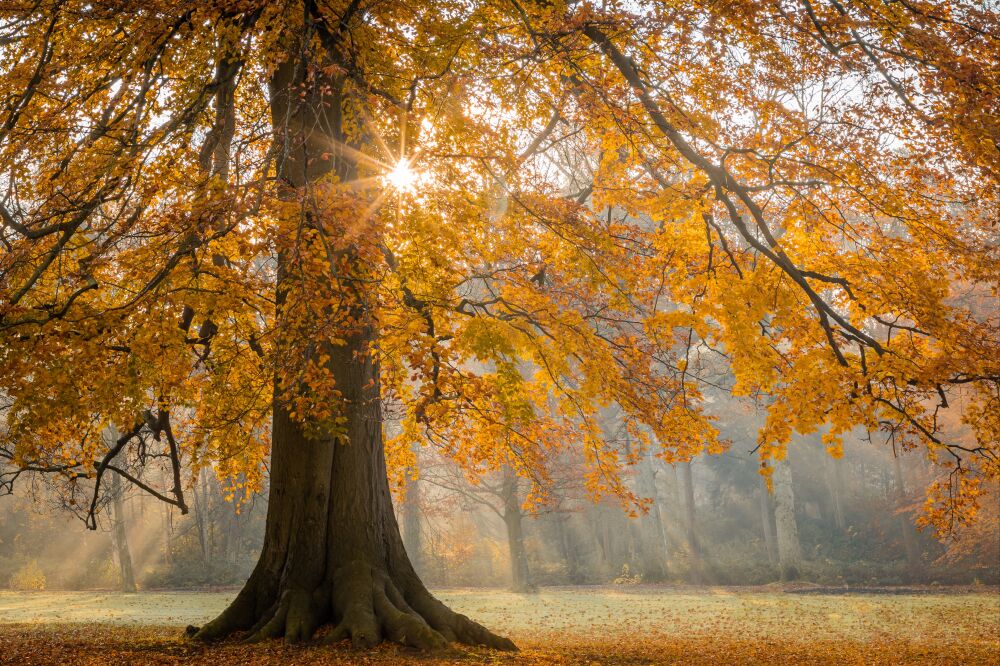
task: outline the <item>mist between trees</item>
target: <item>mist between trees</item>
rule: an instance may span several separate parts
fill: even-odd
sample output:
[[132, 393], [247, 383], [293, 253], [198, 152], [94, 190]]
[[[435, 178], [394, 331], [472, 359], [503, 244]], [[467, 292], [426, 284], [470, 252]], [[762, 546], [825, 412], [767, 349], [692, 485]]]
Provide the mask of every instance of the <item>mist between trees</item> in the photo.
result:
[[[551, 493], [543, 502], [525, 506], [527, 482], [502, 469], [474, 482], [454, 463], [430, 447], [418, 451], [419, 473], [408, 477], [395, 505], [407, 550], [419, 573], [431, 586], [504, 588], [524, 592], [551, 585], [668, 583], [672, 584], [761, 585], [779, 580], [853, 589], [912, 584], [996, 584], [1000, 579], [1000, 536], [995, 518], [945, 544], [915, 526], [930, 468], [917, 454], [889, 450], [858, 437], [847, 441], [842, 459], [830, 458], [818, 438], [797, 438], [769, 493], [750, 448], [755, 418], [748, 413], [723, 424], [723, 434], [732, 437], [735, 445], [725, 453], [671, 466], [648, 451], [638, 452], [627, 482], [646, 503], [646, 511], [628, 509], [614, 496], [594, 502], [583, 489], [571, 455], [556, 464]], [[0, 505], [0, 587], [24, 590], [59, 589], [175, 589], [235, 586], [245, 581], [257, 559], [265, 530], [266, 492], [240, 505], [209, 469], [187, 480], [192, 505], [189, 514], [114, 482], [96, 532], [84, 531], [53, 488], [39, 485], [23, 496], [5, 498]], [[620, 447], [629, 447], [620, 427], [620, 414], [605, 413], [604, 426]]]

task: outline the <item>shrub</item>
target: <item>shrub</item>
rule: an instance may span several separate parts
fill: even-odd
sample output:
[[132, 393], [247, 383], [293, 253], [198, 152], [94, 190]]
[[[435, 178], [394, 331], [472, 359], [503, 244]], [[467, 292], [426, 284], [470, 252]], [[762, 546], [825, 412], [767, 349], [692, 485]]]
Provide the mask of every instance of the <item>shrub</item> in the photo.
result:
[[36, 560], [33, 560], [21, 566], [10, 578], [10, 587], [15, 590], [24, 591], [40, 591], [45, 590], [46, 584], [46, 577]]

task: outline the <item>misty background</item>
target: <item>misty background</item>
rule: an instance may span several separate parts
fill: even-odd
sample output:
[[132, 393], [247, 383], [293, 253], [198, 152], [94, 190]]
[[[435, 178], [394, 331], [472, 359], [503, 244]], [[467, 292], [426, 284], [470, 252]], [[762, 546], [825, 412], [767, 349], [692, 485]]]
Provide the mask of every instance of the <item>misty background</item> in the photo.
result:
[[[404, 539], [418, 572], [429, 585], [439, 587], [494, 587], [529, 593], [540, 586], [658, 583], [716, 585], [762, 585], [778, 581], [799, 581], [827, 587], [867, 587], [926, 584], [987, 584], [1000, 582], [1000, 512], [990, 499], [977, 525], [943, 541], [916, 527], [934, 467], [921, 451], [906, 451], [860, 431], [846, 438], [841, 459], [829, 456], [819, 434], [793, 440], [787, 460], [775, 465], [769, 493], [754, 449], [760, 416], [733, 401], [718, 406], [721, 435], [732, 443], [726, 452], [670, 465], [629, 439], [617, 412], [607, 409], [601, 417], [606, 439], [634, 462], [625, 470], [629, 490], [644, 501], [645, 511], [612, 495], [595, 502], [583, 485], [582, 462], [573, 452], [561, 452], [547, 466], [552, 479], [541, 502], [526, 502], [531, 483], [507, 468], [485, 473], [477, 482], [429, 445], [416, 450], [419, 472], [409, 477], [395, 507]], [[267, 489], [241, 503], [233, 501], [230, 487], [207, 468], [187, 480], [188, 515], [112, 477], [112, 485], [96, 531], [87, 530], [63, 495], [39, 477], [19, 479], [12, 495], [0, 497], [0, 586], [21, 590], [60, 589], [185, 589], [241, 585], [255, 564], [264, 534]]]

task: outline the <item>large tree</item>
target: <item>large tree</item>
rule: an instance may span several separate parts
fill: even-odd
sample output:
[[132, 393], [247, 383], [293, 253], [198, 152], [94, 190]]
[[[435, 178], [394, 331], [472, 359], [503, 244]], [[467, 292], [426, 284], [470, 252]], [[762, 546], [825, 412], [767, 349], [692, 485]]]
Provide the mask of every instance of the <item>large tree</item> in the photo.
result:
[[[835, 455], [841, 434], [860, 424], [904, 447], [922, 445], [943, 471], [927, 516], [941, 524], [971, 518], [997, 467], [998, 342], [995, 314], [975, 305], [996, 289], [998, 22], [997, 15], [973, 2], [793, 0], [708, 2], [375, 1], [371, 0], [89, 2], [26, 0], [0, 12], [0, 162], [3, 188], [0, 275], [0, 386], [4, 399], [5, 486], [23, 472], [53, 472], [93, 526], [108, 472], [185, 509], [183, 467], [213, 467], [239, 491], [258, 487], [269, 458], [270, 496], [265, 542], [258, 566], [232, 606], [197, 635], [304, 638], [332, 623], [331, 637], [368, 645], [387, 639], [424, 647], [459, 641], [511, 648], [511, 644], [434, 600], [411, 569], [391, 510], [389, 472], [410, 465], [413, 441], [433, 441], [472, 471], [509, 465], [531, 482], [529, 501], [545, 490], [545, 451], [573, 445], [583, 449], [592, 493], [614, 492], [638, 504], [619, 474], [655, 441], [669, 463], [722, 447], [699, 393], [705, 367], [728, 364], [736, 394], [766, 397], [769, 413], [758, 448], [766, 474], [792, 435], [830, 424], [823, 439]], [[937, 415], [961, 389], [974, 446], [940, 432]], [[620, 406], [632, 445], [626, 453], [604, 441], [595, 415], [609, 402]], [[400, 436], [384, 443], [381, 411], [388, 398], [405, 409]], [[107, 448], [100, 433], [111, 424], [122, 434]], [[145, 470], [165, 466], [167, 484]]]

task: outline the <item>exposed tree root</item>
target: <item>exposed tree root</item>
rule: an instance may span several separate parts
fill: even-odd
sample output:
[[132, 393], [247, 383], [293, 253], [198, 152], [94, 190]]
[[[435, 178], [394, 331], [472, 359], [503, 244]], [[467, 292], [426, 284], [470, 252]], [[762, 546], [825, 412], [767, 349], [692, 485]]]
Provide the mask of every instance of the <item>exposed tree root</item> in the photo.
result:
[[360, 561], [353, 561], [339, 568], [328, 584], [309, 591], [287, 587], [270, 607], [255, 617], [255, 602], [249, 585], [220, 616], [194, 633], [195, 640], [211, 641], [245, 630], [244, 642], [252, 642], [283, 637], [290, 642], [310, 640], [321, 625], [334, 622], [334, 629], [322, 639], [327, 643], [337, 643], [349, 639], [355, 648], [370, 648], [385, 640], [421, 650], [441, 649], [454, 642], [506, 650], [517, 650], [512, 641], [496, 635], [467, 617], [449, 609], [418, 584], [404, 591], [382, 570]]

